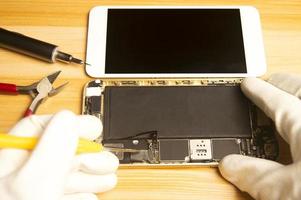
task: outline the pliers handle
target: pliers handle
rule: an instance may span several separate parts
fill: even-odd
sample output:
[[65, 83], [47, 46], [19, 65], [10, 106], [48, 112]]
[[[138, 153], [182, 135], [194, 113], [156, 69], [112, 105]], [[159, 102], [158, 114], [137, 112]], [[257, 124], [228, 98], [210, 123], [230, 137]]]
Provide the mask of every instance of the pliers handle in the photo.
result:
[[[2, 92], [16, 95], [19, 94], [20, 94], [18, 88], [18, 86], [14, 84], [4, 83], [0, 83], [0, 92]], [[25, 111], [24, 116], [25, 117], [29, 116], [33, 114], [33, 111], [29, 108]]]
[[[0, 92], [12, 94], [14, 95], [26, 93], [30, 94], [34, 99], [35, 96], [34, 91], [33, 91], [35, 83], [29, 86], [18, 86], [14, 84], [6, 83], [0, 83]], [[32, 115], [34, 113], [34, 109], [33, 111], [30, 107], [25, 111], [24, 116], [25, 117]]]
[[18, 94], [17, 86], [14, 84], [4, 83], [0, 83], [0, 92], [3, 92], [13, 94]]

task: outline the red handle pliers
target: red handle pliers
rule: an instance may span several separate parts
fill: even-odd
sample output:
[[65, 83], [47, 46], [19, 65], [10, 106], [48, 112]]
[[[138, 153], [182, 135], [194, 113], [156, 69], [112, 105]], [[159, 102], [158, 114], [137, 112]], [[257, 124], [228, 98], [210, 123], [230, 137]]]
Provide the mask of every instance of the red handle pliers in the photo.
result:
[[62, 90], [68, 83], [68, 82], [63, 84], [56, 88], [52, 88], [52, 84], [56, 79], [60, 73], [62, 71], [58, 71], [45, 77], [39, 81], [27, 86], [18, 86], [14, 84], [4, 83], [0, 83], [0, 92], [3, 92], [13, 94], [28, 94], [32, 96], [33, 100], [32, 102], [26, 111], [24, 115], [24, 117], [31, 115], [35, 112], [40, 103], [41, 103], [46, 100], [48, 96], [52, 96], [56, 94]]

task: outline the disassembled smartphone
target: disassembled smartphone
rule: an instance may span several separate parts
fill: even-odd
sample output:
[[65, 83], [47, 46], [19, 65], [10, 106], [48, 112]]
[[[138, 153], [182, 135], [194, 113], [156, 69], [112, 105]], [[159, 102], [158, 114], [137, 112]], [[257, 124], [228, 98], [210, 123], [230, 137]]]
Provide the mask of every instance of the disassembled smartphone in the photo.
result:
[[102, 120], [104, 129], [101, 137], [98, 141], [108, 147], [115, 147], [136, 150], [129, 152], [122, 152], [116, 153], [121, 163], [132, 165], [142, 164], [151, 165], [215, 165], [225, 156], [233, 153], [275, 160], [278, 154], [278, 146], [274, 133], [273, 123], [243, 95], [240, 89], [240, 84], [243, 78], [249, 76], [261, 76], [266, 70], [258, 11], [251, 7], [96, 7], [91, 10], [89, 18], [89, 26], [87, 50], [87, 62], [86, 71], [91, 76], [99, 78], [88, 83], [85, 88], [83, 98], [83, 113], [93, 115]]
[[96, 116], [102, 120], [104, 129], [101, 140], [104, 146], [141, 150], [139, 152], [117, 153], [121, 163], [132, 164], [136, 163], [161, 164], [214, 164], [226, 155], [234, 153], [270, 159], [275, 159], [277, 155], [277, 145], [272, 124], [242, 93], [239, 86], [241, 79], [229, 79], [225, 80], [213, 79], [157, 80], [96, 80], [89, 83], [85, 89], [83, 105], [84, 114], [88, 114]]

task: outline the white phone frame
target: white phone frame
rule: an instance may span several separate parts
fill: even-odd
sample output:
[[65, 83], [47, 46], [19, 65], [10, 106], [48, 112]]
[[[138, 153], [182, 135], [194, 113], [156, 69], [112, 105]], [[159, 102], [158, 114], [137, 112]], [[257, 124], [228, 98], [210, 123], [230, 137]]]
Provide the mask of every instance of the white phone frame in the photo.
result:
[[[97, 78], [159, 78], [178, 78], [189, 77], [193, 78], [200, 77], [257, 77], [263, 75], [266, 71], [266, 64], [264, 48], [259, 13], [255, 7], [249, 6], [98, 6], [91, 9], [89, 16], [89, 23], [87, 44], [86, 61], [91, 65], [86, 65], [86, 71], [89, 76]], [[144, 9], [155, 9], [159, 8], [172, 9], [240, 9], [240, 12], [245, 54], [247, 73], [180, 73], [174, 73], [164, 74], [160, 73], [136, 74], [121, 74], [117, 73], [111, 74], [105, 73], [106, 40], [107, 24], [107, 13], [108, 9], [115, 9], [113, 8]]]

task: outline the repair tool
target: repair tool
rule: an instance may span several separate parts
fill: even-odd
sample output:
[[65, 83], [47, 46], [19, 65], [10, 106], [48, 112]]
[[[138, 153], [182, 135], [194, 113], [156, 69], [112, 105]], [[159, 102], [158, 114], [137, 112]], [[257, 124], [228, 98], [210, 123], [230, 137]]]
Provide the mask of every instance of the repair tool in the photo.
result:
[[[0, 148], [10, 148], [25, 149], [30, 150], [34, 149], [34, 148], [38, 142], [38, 138], [36, 137], [24, 137], [0, 133]], [[77, 153], [85, 153], [100, 152], [105, 150], [109, 151], [118, 152], [138, 152], [139, 150], [132, 149], [114, 148], [109, 148], [105, 147], [98, 143], [85, 139], [80, 138], [79, 141], [77, 149]]]
[[13, 94], [28, 94], [32, 96], [33, 100], [30, 105], [26, 111], [24, 115], [24, 117], [28, 116], [34, 113], [39, 105], [41, 103], [46, 100], [48, 96], [53, 96], [59, 92], [69, 83], [67, 82], [56, 88], [52, 88], [52, 84], [56, 79], [61, 71], [58, 71], [45, 77], [39, 81], [27, 86], [18, 86], [14, 84], [4, 83], [0, 83], [0, 92], [3, 92]]
[[60, 61], [67, 63], [74, 63], [82, 65], [87, 63], [79, 59], [73, 57], [72, 55], [59, 51], [57, 45], [52, 44], [39, 40], [29, 37], [19, 33], [10, 31], [2, 28], [0, 28], [0, 47], [1, 47], [21, 53], [27, 55], [43, 60], [48, 62], [53, 63], [57, 60]]

